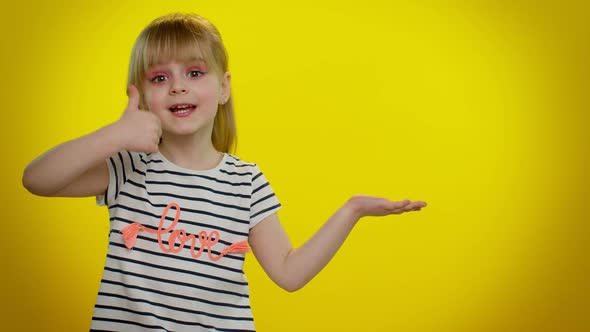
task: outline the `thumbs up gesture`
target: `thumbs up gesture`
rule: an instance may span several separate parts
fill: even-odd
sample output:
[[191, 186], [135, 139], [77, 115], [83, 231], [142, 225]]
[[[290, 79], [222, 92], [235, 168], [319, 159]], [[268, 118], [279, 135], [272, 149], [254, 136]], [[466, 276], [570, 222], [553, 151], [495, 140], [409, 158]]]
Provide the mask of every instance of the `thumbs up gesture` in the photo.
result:
[[160, 139], [162, 132], [160, 119], [153, 113], [139, 109], [139, 102], [140, 98], [138, 90], [133, 84], [128, 87], [128, 104], [119, 120], [115, 124], [117, 128], [117, 137], [119, 137], [124, 148], [129, 151], [151, 153], [157, 152]]

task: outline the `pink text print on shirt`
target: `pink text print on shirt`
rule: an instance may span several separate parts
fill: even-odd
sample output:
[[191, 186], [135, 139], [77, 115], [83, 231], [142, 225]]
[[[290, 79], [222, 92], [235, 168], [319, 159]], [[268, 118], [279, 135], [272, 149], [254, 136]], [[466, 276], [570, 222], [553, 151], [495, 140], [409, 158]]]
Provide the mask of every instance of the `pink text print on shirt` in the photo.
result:
[[[182, 229], [174, 229], [178, 222], [180, 215], [180, 206], [176, 203], [171, 203], [167, 205], [162, 214], [157, 231], [136, 222], [127, 226], [121, 230], [125, 244], [128, 249], [132, 249], [135, 244], [137, 236], [140, 231], [144, 231], [157, 235], [159, 246], [164, 253], [177, 253], [181, 251], [187, 242], [191, 241], [190, 253], [195, 258], [199, 258], [206, 247], [207, 249], [207, 254], [212, 261], [216, 261], [227, 254], [232, 253], [241, 253], [248, 252], [249, 248], [246, 241], [237, 242], [223, 249], [219, 256], [214, 256], [212, 252], [212, 248], [219, 240], [219, 232], [213, 231], [208, 234], [203, 230], [199, 232], [198, 239], [201, 245], [195, 254], [195, 246], [198, 238], [192, 234], [188, 234]], [[164, 222], [169, 211], [173, 206], [176, 212], [174, 220], [168, 228], [163, 229]], [[163, 242], [162, 235], [170, 233], [167, 246]], [[177, 248], [175, 245], [177, 240], [181, 243]]]

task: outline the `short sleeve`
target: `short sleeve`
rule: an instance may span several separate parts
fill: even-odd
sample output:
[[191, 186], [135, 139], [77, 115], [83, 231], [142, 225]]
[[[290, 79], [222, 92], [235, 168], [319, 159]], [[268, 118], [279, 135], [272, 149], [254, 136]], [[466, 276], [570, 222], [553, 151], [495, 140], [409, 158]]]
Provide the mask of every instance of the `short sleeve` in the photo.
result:
[[107, 190], [104, 194], [96, 196], [96, 204], [100, 206], [110, 206], [117, 201], [121, 189], [127, 182], [132, 173], [142, 172], [139, 170], [138, 159], [141, 157], [137, 154], [126, 151], [122, 151], [106, 159], [109, 173], [109, 182]]
[[281, 205], [270, 184], [257, 165], [255, 165], [253, 170], [251, 199], [250, 210], [250, 229], [253, 227], [266, 217], [274, 213], [280, 209]]

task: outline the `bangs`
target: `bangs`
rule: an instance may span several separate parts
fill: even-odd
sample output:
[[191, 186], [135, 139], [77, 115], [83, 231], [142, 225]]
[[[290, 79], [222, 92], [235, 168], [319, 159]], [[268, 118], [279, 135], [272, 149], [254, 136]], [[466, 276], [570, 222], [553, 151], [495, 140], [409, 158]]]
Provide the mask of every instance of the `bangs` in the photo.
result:
[[152, 30], [146, 33], [146, 38], [142, 51], [143, 57], [140, 58], [142, 73], [146, 73], [150, 67], [160, 64], [172, 61], [185, 62], [200, 61], [204, 62], [206, 67], [220, 74], [221, 70], [216, 62], [212, 48], [211, 42], [204, 31], [199, 31], [198, 27], [193, 25], [186, 21], [167, 21], [155, 26]]

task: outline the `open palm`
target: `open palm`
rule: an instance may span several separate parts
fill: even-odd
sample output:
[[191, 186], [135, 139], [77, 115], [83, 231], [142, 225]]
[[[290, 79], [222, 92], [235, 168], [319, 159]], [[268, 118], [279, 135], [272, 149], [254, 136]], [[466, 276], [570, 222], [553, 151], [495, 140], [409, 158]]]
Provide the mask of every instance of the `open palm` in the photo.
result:
[[412, 211], [419, 211], [428, 204], [422, 201], [412, 201], [408, 200], [398, 201], [392, 201], [385, 198], [360, 195], [356, 195], [349, 200], [348, 204], [350, 204], [355, 212], [359, 217], [368, 216], [384, 216], [392, 214], [399, 214]]

